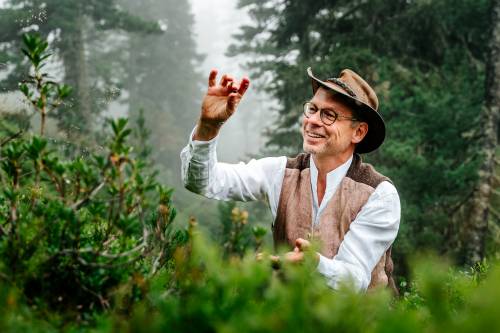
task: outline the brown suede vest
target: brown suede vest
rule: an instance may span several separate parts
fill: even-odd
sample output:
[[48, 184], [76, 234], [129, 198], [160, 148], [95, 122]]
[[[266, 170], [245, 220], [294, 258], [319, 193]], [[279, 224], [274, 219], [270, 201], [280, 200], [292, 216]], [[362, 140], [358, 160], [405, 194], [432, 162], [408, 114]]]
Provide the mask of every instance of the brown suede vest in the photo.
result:
[[[296, 239], [301, 238], [315, 240], [319, 240], [321, 245], [320, 253], [331, 259], [337, 254], [340, 245], [352, 222], [365, 204], [380, 182], [390, 180], [376, 171], [370, 164], [362, 163], [360, 155], [355, 154], [348, 172], [322, 213], [316, 226], [312, 226], [312, 195], [310, 175], [310, 154], [301, 154], [294, 158], [288, 159], [285, 172], [275, 221], [273, 227], [274, 245], [287, 244], [293, 248]], [[392, 276], [393, 266], [391, 255], [391, 248], [389, 248], [372, 271], [369, 289], [380, 286], [388, 286], [397, 296], [398, 292]]]

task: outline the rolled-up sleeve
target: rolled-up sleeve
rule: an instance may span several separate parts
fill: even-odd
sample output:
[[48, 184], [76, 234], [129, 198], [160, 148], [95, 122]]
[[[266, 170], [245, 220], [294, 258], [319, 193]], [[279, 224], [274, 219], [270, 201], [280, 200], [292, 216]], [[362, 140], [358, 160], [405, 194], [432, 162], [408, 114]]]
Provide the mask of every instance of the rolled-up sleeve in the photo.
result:
[[253, 159], [247, 163], [230, 164], [218, 162], [216, 150], [218, 137], [208, 141], [198, 141], [192, 140], [193, 131], [190, 136], [188, 144], [181, 152], [181, 164], [182, 180], [185, 187], [192, 192], [200, 194], [208, 198], [223, 200], [253, 201], [258, 200], [268, 201], [274, 214], [276, 209], [286, 164], [286, 157], [270, 157], [259, 159]]
[[376, 265], [395, 240], [399, 227], [401, 210], [399, 196], [394, 186], [388, 182], [382, 182], [377, 187], [352, 223], [339, 248], [337, 255], [330, 259], [321, 255], [317, 269], [327, 280], [327, 284], [336, 290], [344, 283], [351, 283], [356, 290], [365, 291], [370, 283], [372, 271]]
[[181, 177], [185, 187], [192, 192], [204, 195], [206, 190], [209, 186], [209, 173], [213, 172], [214, 166], [217, 162], [216, 151], [216, 145], [218, 137], [216, 137], [209, 141], [197, 141], [191, 140], [195, 129], [193, 129], [189, 138], [188, 145], [182, 150], [180, 155], [181, 159]]

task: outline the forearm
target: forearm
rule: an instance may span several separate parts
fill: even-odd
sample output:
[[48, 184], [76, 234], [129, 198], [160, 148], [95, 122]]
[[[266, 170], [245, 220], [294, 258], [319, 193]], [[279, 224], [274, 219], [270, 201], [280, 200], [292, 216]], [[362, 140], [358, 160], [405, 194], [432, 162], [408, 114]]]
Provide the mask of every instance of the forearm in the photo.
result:
[[258, 159], [246, 163], [231, 164], [217, 162], [216, 150], [217, 136], [207, 141], [195, 140], [195, 134], [199, 128], [195, 128], [192, 133], [188, 144], [180, 154], [182, 166], [182, 178], [184, 186], [191, 191], [212, 199], [225, 200], [252, 201], [266, 199], [270, 197], [273, 203], [278, 194], [278, 187], [281, 183], [286, 162], [286, 157]]

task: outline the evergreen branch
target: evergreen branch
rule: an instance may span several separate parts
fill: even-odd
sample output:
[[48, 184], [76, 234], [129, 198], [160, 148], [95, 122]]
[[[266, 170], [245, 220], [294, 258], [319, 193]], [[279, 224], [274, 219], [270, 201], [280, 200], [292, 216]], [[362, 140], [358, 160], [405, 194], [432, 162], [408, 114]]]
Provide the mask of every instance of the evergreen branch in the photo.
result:
[[44, 171], [48, 174], [52, 181], [55, 185], [57, 191], [62, 199], [64, 200], [64, 191], [61, 185], [55, 175], [51, 172], [49, 168], [43, 167]]
[[489, 209], [495, 219], [496, 218], [500, 223], [500, 213], [494, 209], [491, 205], [489, 205]]
[[[121, 258], [127, 257], [131, 255], [135, 254], [148, 245], [144, 241], [135, 247], [127, 251], [115, 254], [110, 254], [106, 252], [101, 252], [97, 251], [92, 248], [76, 249], [65, 249], [58, 251], [56, 255], [59, 254], [86, 254], [84, 253], [93, 254], [96, 256], [101, 257], [108, 259], [115, 260]], [[92, 263], [86, 262], [83, 258], [79, 257], [84, 261], [86, 265], [92, 266]]]
[[22, 135], [24, 131], [22, 130], [21, 130], [4, 139], [0, 142], [0, 147], [2, 147], [9, 142], [17, 138]]
[[451, 215], [452, 215], [462, 206], [469, 201], [469, 200], [473, 195], [476, 189], [473, 189], [473, 190], [469, 192], [469, 194], [464, 197], [463, 200], [462, 200], [452, 207], [448, 209], [448, 213]]
[[155, 275], [157, 271], [160, 266], [162, 260], [164, 256], [164, 251], [160, 251], [159, 255], [157, 256], [156, 257], [153, 262], [153, 268], [152, 266], [151, 276], [153, 276]]
[[88, 195], [72, 205], [71, 208], [74, 210], [79, 210], [82, 206], [95, 197], [100, 190], [104, 187], [105, 183], [106, 182], [101, 182], [101, 183], [94, 187], [88, 194]]
[[117, 268], [121, 266], [126, 266], [142, 258], [144, 256], [141, 254], [124, 262], [114, 263], [115, 264], [109, 263], [98, 263], [88, 262], [83, 259], [84, 258], [78, 257], [78, 260], [82, 265], [90, 267], [102, 268], [111, 269]]
[[1, 224], [0, 226], [0, 237], [3, 236], [7, 235], [7, 232]]
[[79, 286], [85, 291], [92, 295], [98, 299], [103, 309], [105, 309], [109, 308], [109, 302], [100, 294], [94, 291], [82, 284], [80, 280], [77, 277], [76, 281]]

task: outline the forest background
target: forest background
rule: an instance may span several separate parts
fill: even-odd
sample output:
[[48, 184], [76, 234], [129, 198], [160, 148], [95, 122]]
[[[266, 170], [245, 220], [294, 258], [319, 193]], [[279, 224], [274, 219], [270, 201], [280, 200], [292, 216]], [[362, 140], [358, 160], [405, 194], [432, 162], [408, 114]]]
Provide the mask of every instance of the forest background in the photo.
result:
[[[305, 68], [311, 66], [323, 77], [334, 75], [347, 66], [363, 74], [378, 93], [389, 133], [383, 147], [364, 158], [393, 180], [402, 200], [401, 228], [393, 249], [398, 282], [408, 303], [421, 305], [407, 282], [412, 277], [412, 254], [429, 250], [446, 258], [461, 271], [474, 267], [468, 281], [476, 282], [490, 262], [498, 261], [500, 237], [500, 207], [498, 151], [500, 90], [500, 1], [437, 0], [419, 1], [278, 1], [240, 0], [227, 22], [217, 5], [198, 4], [199, 20], [208, 26], [198, 32], [206, 38], [197, 47], [192, 3], [185, 1], [114, 1], [6, 0], [0, 7], [0, 96], [2, 160], [1, 278], [6, 287], [4, 302], [17, 299], [36, 313], [51, 312], [50, 325], [60, 327], [74, 321], [92, 326], [104, 309], [119, 317], [144, 300], [161, 275], [163, 289], [195, 294], [178, 276], [196, 281], [196, 269], [189, 271], [197, 257], [186, 254], [183, 262], [179, 253], [194, 251], [193, 222], [228, 256], [244, 256], [245, 250], [269, 247], [271, 216], [265, 204], [217, 203], [191, 194], [181, 187], [179, 154], [197, 120], [207, 72], [213, 50], [225, 52], [229, 60], [218, 69], [251, 76], [253, 90], [221, 135], [220, 159], [228, 162], [271, 155], [295, 155], [302, 149], [299, 128], [302, 102], [311, 95]], [[193, 310], [192, 317], [221, 314]], [[235, 280], [256, 277], [242, 275]]]

